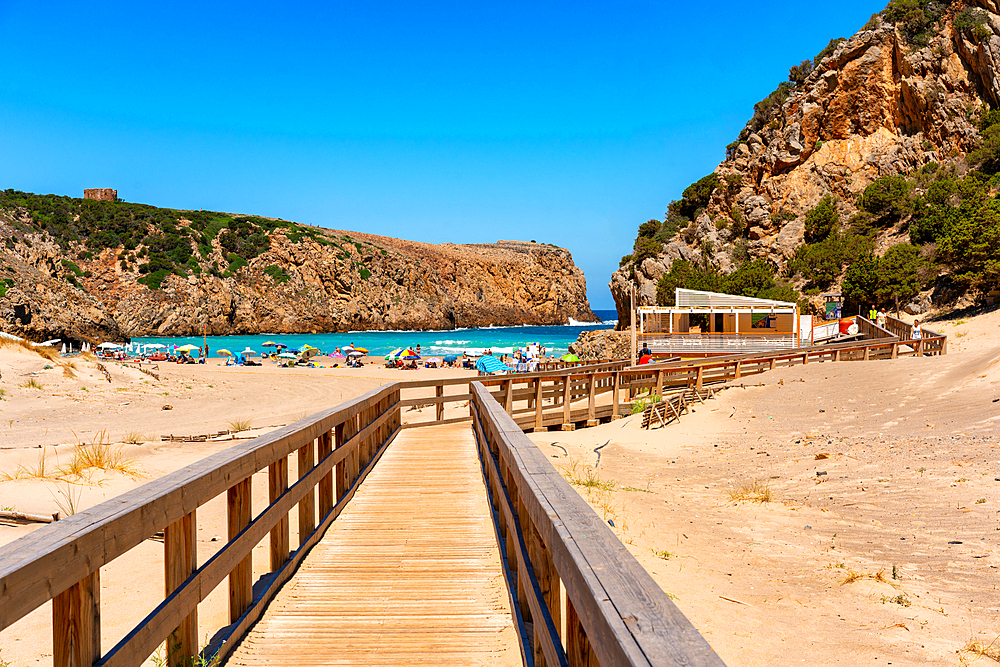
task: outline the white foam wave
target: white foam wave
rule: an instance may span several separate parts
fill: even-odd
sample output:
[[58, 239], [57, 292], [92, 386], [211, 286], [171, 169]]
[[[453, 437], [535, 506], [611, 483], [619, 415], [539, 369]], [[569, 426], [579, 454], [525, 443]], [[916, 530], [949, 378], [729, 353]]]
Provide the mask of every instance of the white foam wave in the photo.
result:
[[590, 322], [577, 320], [569, 316], [567, 326], [588, 326], [599, 325], [604, 322], [598, 321], [594, 321]]

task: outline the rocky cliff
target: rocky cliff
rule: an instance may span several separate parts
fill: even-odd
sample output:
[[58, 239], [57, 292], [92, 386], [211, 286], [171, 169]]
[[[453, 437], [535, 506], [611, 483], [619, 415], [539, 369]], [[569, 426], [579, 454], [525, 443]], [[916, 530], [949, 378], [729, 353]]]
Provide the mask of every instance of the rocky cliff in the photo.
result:
[[512, 324], [565, 324], [569, 318], [592, 321], [584, 277], [567, 250], [549, 245], [508, 241], [479, 245], [430, 245], [353, 232], [335, 231], [246, 216], [153, 209], [137, 205], [42, 197], [9, 191], [0, 200], [0, 260], [5, 270], [0, 278], [0, 313], [5, 331], [32, 339], [119, 340], [134, 336], [314, 332], [381, 329], [443, 329]]
[[[804, 240], [806, 214], [825, 197], [831, 197], [843, 222], [858, 212], [858, 196], [879, 177], [912, 174], [929, 164], [948, 164], [960, 177], [967, 169], [964, 157], [981, 142], [981, 118], [989, 108], [1000, 106], [1000, 2], [990, 0], [944, 3], [910, 0], [904, 15], [901, 0], [893, 0], [885, 11], [874, 16], [866, 27], [849, 39], [832, 42], [827, 52], [791, 72], [789, 81], [756, 107], [755, 115], [710, 178], [701, 182], [705, 194], [700, 201], [695, 183], [690, 189], [691, 214], [663, 221], [671, 232], [657, 237], [653, 250], [626, 257], [610, 284], [622, 323], [627, 320], [629, 283], [637, 285], [642, 305], [655, 304], [657, 283], [679, 258], [729, 274], [748, 259], [767, 258], [781, 274]], [[895, 224], [877, 230], [873, 243], [876, 255], [906, 238], [908, 217], [902, 216]], [[785, 271], [785, 277], [801, 289], [805, 281]], [[682, 211], [690, 194], [685, 191], [685, 199], [670, 206]], [[841, 273], [828, 288], [839, 288]]]

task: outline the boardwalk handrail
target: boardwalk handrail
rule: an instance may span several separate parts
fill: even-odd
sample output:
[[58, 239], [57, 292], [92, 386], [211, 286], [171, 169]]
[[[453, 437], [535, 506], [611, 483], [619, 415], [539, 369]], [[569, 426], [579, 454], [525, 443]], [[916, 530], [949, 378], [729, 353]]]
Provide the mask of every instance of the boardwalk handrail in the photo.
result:
[[[312, 546], [341, 511], [382, 452], [400, 430], [399, 386], [387, 385], [285, 427], [220, 452], [117, 497], [31, 533], [0, 548], [0, 630], [7, 627], [51, 599], [53, 603], [53, 657], [55, 665], [138, 665], [167, 640], [172, 647], [166, 659], [169, 665], [189, 664], [198, 653], [197, 604], [228, 577], [230, 625], [222, 635], [217, 654], [222, 658], [252, 623]], [[100, 568], [129, 551], [159, 531], [164, 531], [165, 600], [105, 655], [100, 655]], [[223, 493], [227, 493], [228, 543], [199, 567], [196, 560], [196, 509]], [[270, 533], [271, 576], [263, 591], [253, 595], [251, 549]], [[251, 475], [268, 468], [270, 505], [254, 519], [250, 510]], [[298, 505], [299, 547], [292, 553], [289, 546], [289, 510]], [[297, 451], [299, 480], [288, 486], [288, 457]], [[319, 461], [314, 461], [314, 447], [318, 441]], [[318, 487], [319, 525], [315, 513]]]
[[[575, 492], [479, 381], [472, 384], [474, 428], [495, 518], [513, 610], [521, 630], [522, 654], [525, 665], [657, 665], [719, 666], [724, 664], [707, 642], [579, 494]], [[522, 630], [531, 624], [531, 638]], [[560, 581], [565, 589], [565, 599], [560, 593]]]

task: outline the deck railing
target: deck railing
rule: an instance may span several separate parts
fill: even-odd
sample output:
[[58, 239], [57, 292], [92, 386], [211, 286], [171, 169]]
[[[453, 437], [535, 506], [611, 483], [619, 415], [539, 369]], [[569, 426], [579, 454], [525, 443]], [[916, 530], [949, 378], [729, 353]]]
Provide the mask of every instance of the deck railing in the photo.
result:
[[717, 666], [723, 663], [706, 641], [604, 523], [560, 475], [480, 382], [472, 383], [474, 428], [492, 507], [512, 608], [519, 626], [523, 664], [580, 667], [592, 665], [665, 665]]
[[[197, 607], [224, 579], [229, 581], [229, 625], [214, 637], [212, 653], [224, 657], [335, 519], [402, 426], [402, 408], [434, 405], [434, 419], [405, 425], [413, 427], [474, 420], [510, 580], [516, 620], [533, 619], [528, 663], [587, 665], [591, 655], [602, 664], [665, 664], [659, 656], [677, 656], [678, 664], [719, 664], [703, 641], [579, 496], [561, 481], [541, 453], [522, 434], [524, 430], [592, 424], [629, 413], [633, 397], [730, 381], [783, 366], [832, 361], [891, 359], [900, 355], [946, 354], [946, 338], [926, 329], [922, 340], [898, 340], [894, 337], [768, 353], [748, 354], [629, 367], [625, 361], [588, 364], [534, 374], [394, 383], [208, 458], [0, 547], [0, 631], [52, 599], [53, 660], [56, 666], [139, 665], [166, 641], [169, 666], [187, 664], [198, 651]], [[164, 531], [165, 597], [132, 631], [101, 655], [100, 570], [159, 531]], [[223, 493], [227, 499], [227, 542], [199, 567], [195, 546], [197, 509]], [[250, 509], [251, 476], [267, 468], [269, 505], [254, 518]], [[251, 551], [268, 535], [270, 547], [270, 572], [254, 590]], [[295, 552], [290, 549], [289, 511], [297, 506], [299, 542]], [[446, 404], [468, 402], [467, 413], [445, 417]], [[296, 454], [298, 480], [289, 486], [289, 456]], [[555, 619], [568, 621], [568, 635], [559, 636]], [[560, 580], [570, 595], [564, 603], [556, 598]]]
[[[399, 390], [392, 384], [255, 439], [223, 451], [106, 502], [59, 521], [0, 548], [0, 630], [52, 599], [53, 663], [58, 666], [139, 665], [167, 641], [167, 665], [190, 665], [199, 651], [197, 607], [224, 579], [229, 581], [229, 625], [216, 639], [218, 657], [223, 657], [260, 616], [269, 601], [341, 511], [399, 429]], [[101, 653], [100, 569], [161, 530], [164, 536], [165, 599], [105, 655]], [[199, 567], [196, 554], [197, 508], [226, 493], [228, 542]], [[254, 591], [251, 550], [269, 534], [271, 575], [262, 590]], [[251, 516], [251, 475], [266, 468], [268, 472], [269, 505], [255, 517]], [[290, 551], [289, 511], [297, 505], [299, 546]], [[298, 479], [289, 486], [288, 457], [297, 455]]]

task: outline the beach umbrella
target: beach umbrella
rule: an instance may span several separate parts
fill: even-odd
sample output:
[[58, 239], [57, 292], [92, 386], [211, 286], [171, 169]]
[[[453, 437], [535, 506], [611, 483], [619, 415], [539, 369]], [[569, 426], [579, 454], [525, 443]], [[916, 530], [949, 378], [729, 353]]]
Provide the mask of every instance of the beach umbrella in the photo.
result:
[[249, 355], [251, 356], [256, 354], [256, 351], [246, 348], [240, 353], [244, 355]]
[[315, 356], [319, 353], [319, 349], [312, 347], [308, 347], [303, 348], [300, 354], [302, 358], [307, 360]]
[[347, 356], [352, 358], [356, 358], [366, 356], [361, 352], [357, 350], [352, 350], [348, 352]]
[[272, 341], [267, 341], [263, 343], [262, 344], [263, 347], [278, 347], [280, 344], [276, 342]]
[[443, 357], [443, 361], [447, 363], [453, 363], [458, 360], [458, 359], [460, 355], [455, 354], [451, 354]]
[[286, 352], [276, 355], [276, 356], [281, 358], [290, 359], [298, 359], [298, 355]]
[[399, 356], [403, 352], [403, 348], [398, 348], [387, 354], [384, 358], [387, 360], [395, 358]]
[[106, 342], [99, 345], [98, 346], [99, 349], [117, 349], [121, 347], [119, 344], [108, 342]]
[[403, 360], [418, 360], [422, 357], [415, 352], [411, 349], [405, 349], [401, 354], [399, 358]]
[[61, 354], [66, 354], [67, 352], [66, 344], [64, 343], [63, 342], [61, 350]]
[[477, 370], [488, 374], [492, 374], [498, 372], [509, 372], [512, 370], [495, 357], [489, 355], [485, 355], [480, 357], [476, 364]]
[[189, 352], [202, 349], [200, 347], [192, 344], [188, 344], [177, 348], [177, 351], [182, 352]]
[[232, 352], [226, 349], [220, 349], [218, 350], [217, 351], [217, 355], [222, 356], [232, 356]]
[[576, 362], [580, 361], [578, 356], [570, 353], [563, 356], [561, 360], [569, 362]]

